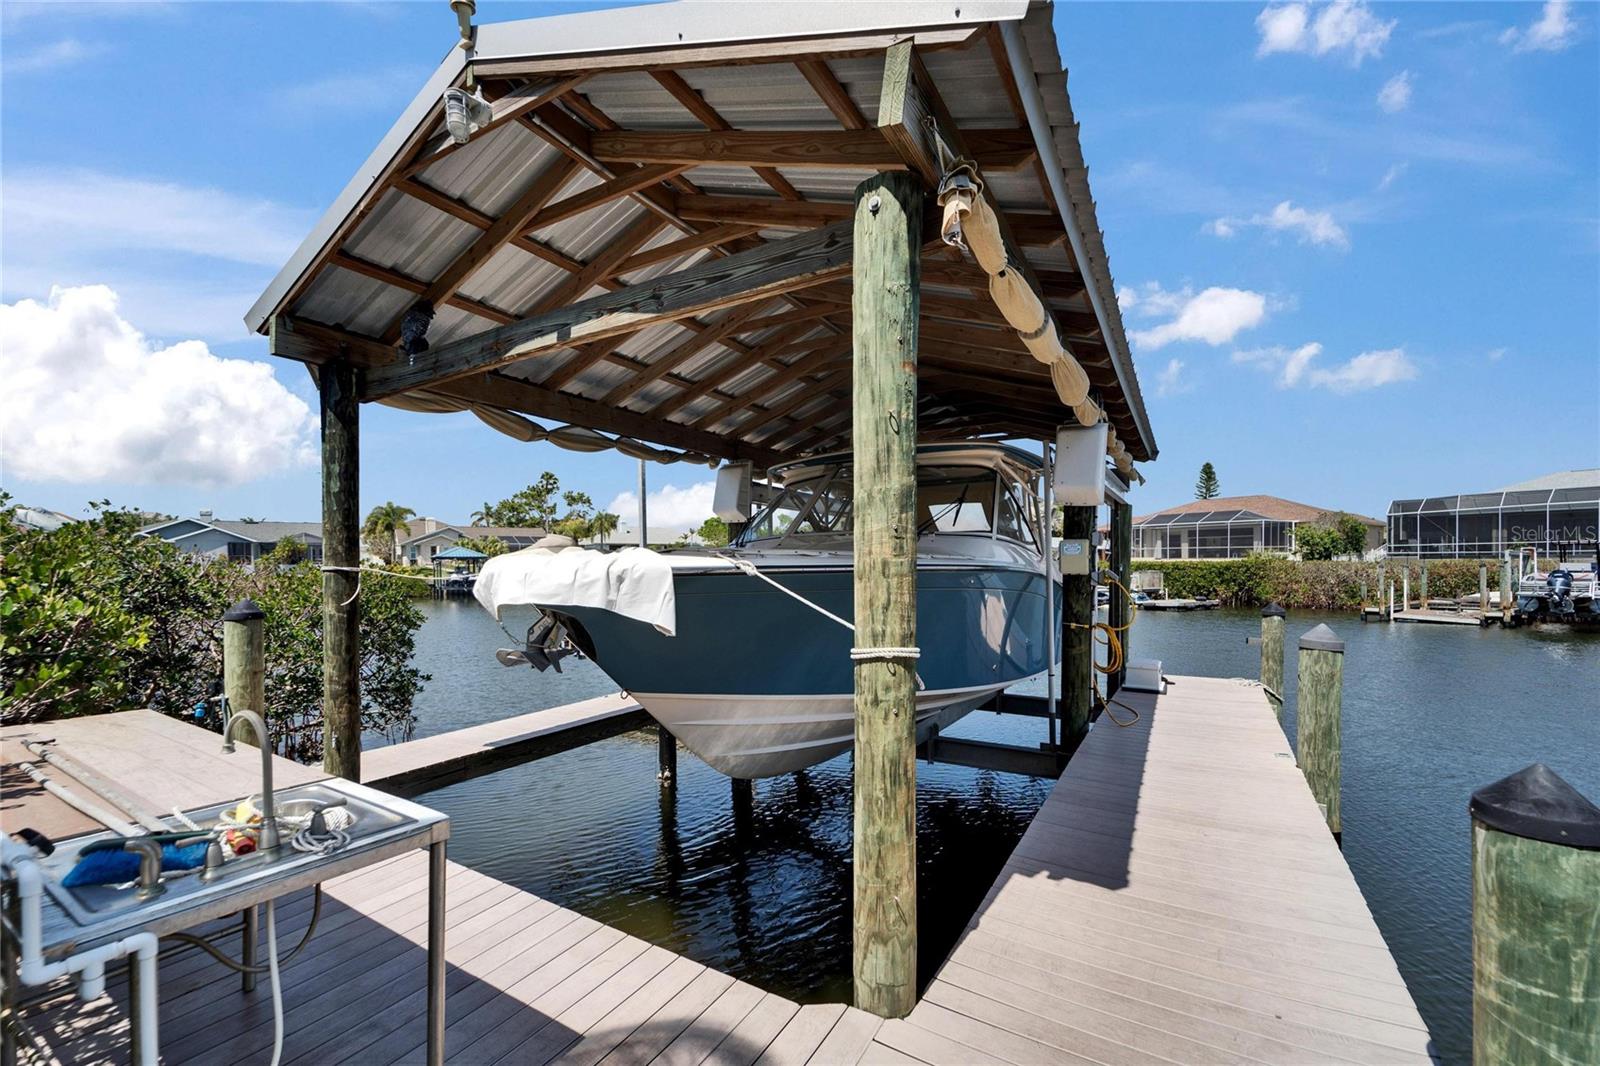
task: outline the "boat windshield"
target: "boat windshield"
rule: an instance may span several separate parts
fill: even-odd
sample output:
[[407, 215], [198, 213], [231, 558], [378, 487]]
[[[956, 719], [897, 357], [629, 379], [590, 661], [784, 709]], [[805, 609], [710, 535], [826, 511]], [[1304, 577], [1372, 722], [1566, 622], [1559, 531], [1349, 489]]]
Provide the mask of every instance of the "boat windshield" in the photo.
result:
[[[1033, 499], [1014, 480], [984, 467], [923, 465], [919, 467], [916, 509], [919, 536], [933, 534], [973, 534], [1003, 537], [1029, 545], [1034, 544], [1031, 515], [1023, 501]], [[788, 484], [747, 526], [734, 543], [744, 547], [758, 541], [779, 540], [783, 546], [796, 547], [810, 539], [847, 538], [852, 534], [852, 472], [848, 466], [839, 466]]]

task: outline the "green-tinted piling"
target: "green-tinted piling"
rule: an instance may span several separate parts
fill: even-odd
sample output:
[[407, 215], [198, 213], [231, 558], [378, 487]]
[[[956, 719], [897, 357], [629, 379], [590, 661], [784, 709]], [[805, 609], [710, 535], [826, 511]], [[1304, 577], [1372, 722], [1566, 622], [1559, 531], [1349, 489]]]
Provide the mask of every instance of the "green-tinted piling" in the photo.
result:
[[1600, 810], [1547, 766], [1536, 764], [1474, 793], [1469, 808], [1473, 821], [1473, 1055], [1476, 1066], [1516, 1063], [1520, 1066], [1589, 1066], [1600, 1061]]
[[1323, 809], [1329, 827], [1337, 839], [1342, 833], [1340, 806], [1341, 774], [1341, 726], [1342, 680], [1345, 644], [1327, 625], [1319, 625], [1299, 639], [1297, 706], [1297, 758], [1315, 799]]
[[1261, 612], [1261, 647], [1260, 680], [1280, 724], [1284, 716], [1283, 700], [1284, 634], [1286, 611], [1282, 606], [1274, 602], [1267, 605]]

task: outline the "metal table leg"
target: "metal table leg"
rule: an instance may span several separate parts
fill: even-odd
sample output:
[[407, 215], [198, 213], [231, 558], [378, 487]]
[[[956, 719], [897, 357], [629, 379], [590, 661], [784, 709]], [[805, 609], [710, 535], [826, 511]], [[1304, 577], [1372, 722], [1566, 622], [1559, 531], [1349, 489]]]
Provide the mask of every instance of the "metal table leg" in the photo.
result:
[[445, 894], [447, 842], [441, 841], [430, 845], [429, 867], [427, 1013], [427, 1066], [443, 1066], [445, 1058], [445, 940], [446, 906]]
[[[243, 923], [241, 961], [246, 966], [257, 966], [257, 951], [258, 937], [257, 933], [258, 907], [250, 906], [243, 910]], [[242, 976], [242, 990], [247, 993], [253, 991], [256, 985], [256, 974], [246, 971]]]

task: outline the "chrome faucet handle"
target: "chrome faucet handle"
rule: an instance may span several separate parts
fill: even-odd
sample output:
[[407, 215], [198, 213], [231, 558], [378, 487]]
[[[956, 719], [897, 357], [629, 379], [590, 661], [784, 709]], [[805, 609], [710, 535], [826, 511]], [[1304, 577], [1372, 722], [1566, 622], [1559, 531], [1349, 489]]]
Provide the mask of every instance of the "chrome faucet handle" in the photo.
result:
[[152, 898], [162, 893], [165, 887], [161, 882], [162, 846], [161, 842], [145, 837], [127, 839], [123, 844], [123, 851], [139, 854], [139, 881], [138, 898], [143, 899]]

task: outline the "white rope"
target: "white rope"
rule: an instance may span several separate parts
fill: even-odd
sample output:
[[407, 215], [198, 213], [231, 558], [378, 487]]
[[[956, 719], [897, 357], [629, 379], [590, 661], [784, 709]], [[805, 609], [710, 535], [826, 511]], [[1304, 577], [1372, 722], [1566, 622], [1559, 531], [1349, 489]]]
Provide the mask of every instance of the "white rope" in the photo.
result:
[[417, 575], [400, 573], [382, 568], [359, 565], [353, 566], [324, 565], [318, 568], [324, 573], [337, 572], [358, 574], [356, 588], [348, 598], [340, 604], [340, 608], [347, 607], [357, 599], [362, 589], [360, 573], [374, 573], [386, 576], [427, 582], [431, 583], [433, 578], [426, 575]]
[[763, 581], [854, 633], [854, 625], [764, 574], [750, 561], [719, 552], [712, 555], [731, 564], [743, 573]]
[[850, 651], [851, 659], [855, 662], [901, 659], [920, 660], [920, 648], [913, 646], [909, 647], [876, 647], [862, 648], [852, 647]]

